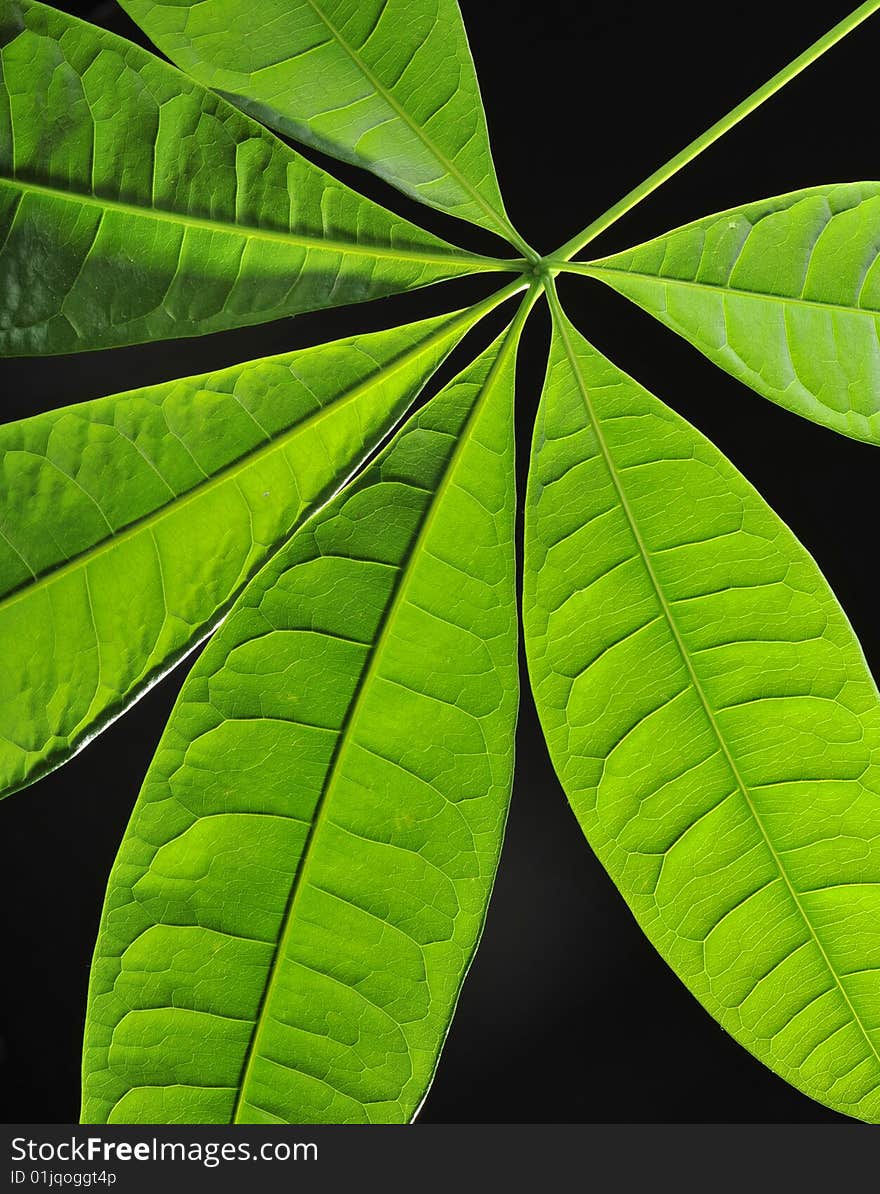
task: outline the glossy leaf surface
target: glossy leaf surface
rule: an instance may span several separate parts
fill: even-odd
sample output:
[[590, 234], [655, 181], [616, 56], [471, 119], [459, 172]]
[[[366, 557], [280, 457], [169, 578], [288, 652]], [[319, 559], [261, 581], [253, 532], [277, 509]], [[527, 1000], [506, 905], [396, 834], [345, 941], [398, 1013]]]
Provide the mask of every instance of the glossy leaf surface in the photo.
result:
[[0, 634], [5, 658], [0, 680], [0, 793], [11, 791], [60, 763], [124, 709], [214, 626], [240, 588], [298, 523], [341, 484], [407, 408], [426, 379], [477, 317], [477, 309], [262, 360], [204, 375], [97, 400], [0, 427]]
[[766, 397], [795, 412], [854, 438], [880, 444], [880, 184], [871, 182], [809, 189], [751, 204], [699, 220], [631, 250], [603, 259], [586, 268], [699, 348], [708, 358]]
[[417, 199], [507, 236], [510, 231], [497, 183], [475, 71], [456, 0], [259, 0], [245, 7], [233, 0], [203, 0], [199, 4], [122, 0], [125, 8], [166, 55], [199, 81], [225, 95], [253, 115], [298, 140], [373, 171]]
[[0, 18], [0, 351], [7, 354], [67, 352], [216, 331], [385, 295], [478, 269], [482, 260], [462, 253], [344, 187], [222, 100], [160, 60], [120, 38], [28, 0], [2, 0]]
[[249, 585], [186, 682], [144, 786], [113, 870], [93, 968], [86, 1039], [84, 1119], [91, 1122], [398, 1122], [410, 1120], [427, 1089], [465, 971], [481, 930], [499, 852], [510, 791], [517, 688], [512, 392], [515, 327], [414, 417], [379, 460], [290, 541]]
[[707, 440], [588, 345], [557, 310], [551, 358], [535, 434], [527, 503], [524, 620], [529, 667], [540, 716], [558, 775], [590, 843], [659, 952], [726, 1030], [796, 1087], [847, 1114], [880, 1120], [880, 700], [852, 630], [812, 559], [746, 481]]

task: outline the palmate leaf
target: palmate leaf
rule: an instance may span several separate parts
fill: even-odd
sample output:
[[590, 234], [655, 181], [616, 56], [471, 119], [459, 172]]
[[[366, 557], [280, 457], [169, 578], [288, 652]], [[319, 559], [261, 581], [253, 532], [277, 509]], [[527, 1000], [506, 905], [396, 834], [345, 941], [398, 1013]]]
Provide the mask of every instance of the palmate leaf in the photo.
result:
[[640, 246], [587, 265], [582, 269], [612, 286], [700, 349], [709, 359], [781, 406], [857, 439], [880, 444], [880, 183], [872, 182], [813, 188], [747, 205], [701, 219]]
[[460, 251], [344, 187], [224, 101], [153, 56], [114, 35], [27, 0], [0, 0], [0, 351], [9, 354], [69, 352], [214, 331], [380, 296], [493, 266], [490, 261]]
[[371, 170], [416, 199], [483, 226], [507, 238], [513, 233], [499, 192], [477, 80], [457, 0], [260, 0], [243, 7], [235, 0], [203, 0], [199, 4], [145, 0], [122, 0], [123, 6], [169, 58], [203, 84], [220, 92], [251, 114], [296, 139]]
[[86, 1035], [84, 1117], [86, 1122], [397, 1122], [410, 1120], [426, 1091], [483, 919], [498, 857], [510, 790], [517, 689], [512, 397], [517, 323], [409, 422], [375, 464], [290, 541], [249, 585], [187, 680], [145, 782], [110, 880], [92, 974]]
[[653, 943], [691, 990], [730, 1033], [795, 1086], [842, 1112], [880, 1120], [880, 700], [851, 628], [812, 559], [734, 467], [696, 431], [604, 358], [576, 333], [556, 306], [551, 359], [536, 428], [527, 501], [524, 618], [527, 654], [538, 709], [558, 775], [587, 837]]
[[[880, 1120], [879, 698], [848, 624], [809, 557], [720, 453], [582, 340], [561, 315], [550, 278], [560, 268], [594, 275], [634, 298], [766, 396], [847, 434], [880, 442], [876, 185], [819, 188], [723, 213], [598, 263], [566, 261], [879, 6], [870, 0], [550, 257], [540, 262], [504, 214], [469, 49], [455, 0], [198, 0], [125, 0], [125, 7], [196, 82], [126, 42], [26, 0], [0, 0], [0, 351], [61, 352], [206, 332], [374, 297], [478, 270], [514, 269], [522, 278], [475, 310], [54, 412], [0, 431], [0, 795], [61, 762], [232, 611], [180, 694], [112, 873], [92, 976], [86, 1046], [84, 1118], [102, 1122], [408, 1121], [424, 1096], [486, 911], [509, 797], [517, 697], [512, 393], [516, 343], [540, 278], [554, 311], [553, 353], [536, 436], [527, 510], [526, 617], [530, 666], [555, 764], [590, 839], [662, 954], [731, 1033], [805, 1091], [846, 1112]], [[346, 189], [251, 121], [250, 116], [381, 176], [415, 198], [502, 235], [528, 260], [497, 260], [463, 252]], [[533, 284], [513, 326], [417, 416], [365, 474], [320, 509], [385, 434], [478, 314], [528, 282]]]
[[426, 379], [482, 313], [499, 301], [497, 296], [469, 310], [73, 406], [0, 428], [0, 637], [5, 649], [0, 683], [0, 794], [5, 794], [58, 765], [121, 712], [214, 626], [246, 581], [297, 524], [338, 488], [412, 402]]

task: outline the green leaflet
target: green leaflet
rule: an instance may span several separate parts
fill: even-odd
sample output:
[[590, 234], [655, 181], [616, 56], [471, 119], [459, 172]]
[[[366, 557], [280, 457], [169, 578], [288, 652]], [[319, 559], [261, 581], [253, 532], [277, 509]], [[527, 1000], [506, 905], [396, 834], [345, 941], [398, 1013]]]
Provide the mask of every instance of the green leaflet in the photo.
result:
[[483, 226], [509, 239], [513, 233], [499, 193], [478, 85], [457, 0], [259, 0], [245, 7], [233, 0], [203, 0], [198, 4], [144, 0], [122, 0], [123, 6], [164, 53], [201, 83], [220, 92], [256, 117], [296, 139], [371, 170], [416, 199]]
[[13, 354], [69, 352], [214, 331], [381, 296], [491, 266], [492, 262], [461, 252], [347, 189], [224, 102], [158, 59], [119, 38], [28, 0], [0, 0], [0, 352]]
[[465, 971], [479, 936], [496, 866], [510, 792], [517, 693], [512, 396], [517, 324], [413, 418], [373, 466], [288, 543], [249, 585], [187, 680], [155, 757], [112, 872], [92, 973], [86, 1036], [83, 1118], [87, 1122], [397, 1122], [410, 1120], [427, 1089]]
[[529, 667], [539, 711], [557, 772], [587, 837], [653, 943], [691, 990], [731, 1034], [792, 1084], [835, 1109], [871, 1120], [880, 1120], [880, 702], [852, 629], [811, 558], [735, 468], [701, 435], [585, 343], [553, 302], [555, 329], [548, 373], [536, 428], [527, 502], [524, 619]]
[[214, 626], [240, 588], [296, 525], [344, 481], [410, 404], [427, 378], [484, 310], [499, 301], [496, 297], [470, 310], [74, 406], [0, 428], [0, 634], [5, 658], [0, 678], [0, 794], [6, 794], [61, 763], [129, 705]]
[[880, 444], [880, 183], [858, 183], [805, 190], [736, 208], [697, 221], [636, 248], [580, 267], [619, 291], [699, 348], [707, 357], [775, 403], [854, 438]]

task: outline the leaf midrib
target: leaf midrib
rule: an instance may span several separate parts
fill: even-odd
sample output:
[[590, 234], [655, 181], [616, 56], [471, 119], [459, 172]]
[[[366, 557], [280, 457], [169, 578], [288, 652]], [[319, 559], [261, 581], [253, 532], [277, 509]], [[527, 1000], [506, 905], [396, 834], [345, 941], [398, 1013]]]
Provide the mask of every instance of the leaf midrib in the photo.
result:
[[[0, 612], [19, 601], [27, 599], [36, 591], [81, 568], [86, 568], [91, 561], [176, 513], [262, 458], [281, 450], [296, 438], [360, 397], [373, 386], [394, 376], [423, 354], [431, 351], [439, 341], [454, 335], [459, 328], [475, 321], [485, 309], [485, 303], [459, 313], [425, 339], [404, 352], [388, 365], [380, 367], [368, 377], [334, 400], [321, 407], [306, 418], [231, 461], [216, 472], [197, 482], [191, 488], [137, 519], [62, 563], [50, 568], [31, 579], [27, 578], [0, 598]], [[315, 501], [304, 503], [303, 510], [308, 509]]]
[[[718, 294], [729, 294], [734, 296], [783, 305], [803, 306], [812, 309], [818, 308], [835, 312], [876, 318], [880, 311], [873, 308], [829, 302], [819, 299], [810, 299], [799, 296], [776, 295], [770, 292], [751, 290], [718, 283], [710, 283], [612, 266], [596, 265], [587, 265], [574, 271], [603, 281], [608, 274], [636, 278], [658, 285], [683, 287]], [[613, 281], [608, 281], [608, 285], [614, 285]]]
[[650, 553], [642, 537], [594, 409], [569, 336], [564, 315], [553, 289], [549, 288], [548, 293], [554, 324], [560, 335], [590, 423], [609, 475], [659, 604], [695, 691], [724, 758], [794, 904], [835, 985], [876, 1062], [880, 1067], [880, 1054], [871, 1039], [800, 900], [799, 896], [752, 800], [749, 788], [742, 776], [695, 669], [691, 657], [654, 569]]
[[84, 191], [68, 191], [54, 185], [3, 175], [0, 183], [25, 193], [34, 193], [65, 202], [96, 206], [103, 211], [116, 211], [135, 218], [153, 219], [184, 228], [190, 227], [205, 231], [296, 246], [307, 250], [357, 254], [391, 260], [410, 260], [436, 264], [458, 264], [474, 269], [516, 269], [517, 259], [491, 258], [476, 254], [468, 254], [450, 245], [448, 252], [423, 250], [414, 248], [389, 248], [356, 241], [335, 240], [318, 233], [310, 234], [287, 232], [220, 220], [148, 206], [141, 207], [123, 200], [106, 198]]
[[395, 618], [407, 591], [414, 569], [457, 465], [469, 442], [470, 430], [483, 407], [503, 364], [516, 342], [523, 323], [537, 292], [532, 288], [510, 327], [486, 378], [482, 391], [469, 415], [426, 512], [406, 562], [401, 570], [391, 598], [382, 616], [378, 635], [370, 651], [339, 733], [294, 876], [274, 955], [249, 1046], [243, 1062], [237, 1095], [230, 1119], [232, 1123], [238, 1123], [254, 1063], [259, 1056], [259, 1042], [272, 1000], [274, 990], [295, 922], [300, 893], [306, 888], [309, 867], [320, 829], [326, 818], [333, 789], [360, 713], [376, 673]]
[[454, 163], [433, 140], [424, 128], [413, 119], [392, 93], [375, 75], [357, 51], [349, 44], [315, 0], [306, 1], [343, 51], [347, 54], [369, 82], [398, 116], [422, 142], [431, 154], [481, 208], [505, 239], [515, 236], [517, 247], [524, 248], [508, 219], [483, 197]]

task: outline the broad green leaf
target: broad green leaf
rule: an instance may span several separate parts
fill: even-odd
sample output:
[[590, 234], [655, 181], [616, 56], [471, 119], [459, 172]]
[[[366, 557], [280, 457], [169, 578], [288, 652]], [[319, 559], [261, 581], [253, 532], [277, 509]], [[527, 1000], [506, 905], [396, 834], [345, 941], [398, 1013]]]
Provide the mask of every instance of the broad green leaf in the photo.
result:
[[512, 390], [516, 325], [409, 422], [379, 460], [290, 541], [249, 585], [187, 680], [148, 774], [111, 877], [93, 968], [86, 1033], [84, 1119], [88, 1122], [398, 1122], [410, 1120], [425, 1094], [485, 913], [500, 847], [511, 783], [517, 691]]
[[457, 0], [258, 0], [244, 7], [235, 0], [204, 0], [200, 3], [122, 0], [123, 6], [169, 58], [195, 78], [285, 134], [355, 164], [365, 166], [415, 198], [509, 237], [511, 230], [498, 188], [477, 80]]
[[28, 0], [0, 0], [0, 351], [9, 354], [64, 352], [204, 333], [371, 298], [476, 270], [488, 262], [458, 250], [345, 188], [232, 107], [167, 64], [122, 39]]
[[407, 408], [422, 385], [479, 314], [479, 309], [253, 362], [214, 373], [83, 403], [0, 428], [0, 637], [5, 649], [0, 681], [0, 795], [57, 766], [121, 712], [209, 631], [253, 572], [301, 520], [337, 488]]
[[880, 702], [853, 631], [811, 557], [733, 466], [702, 436], [587, 344], [557, 310], [550, 365], [535, 434], [527, 500], [524, 617], [527, 653], [537, 706], [558, 775], [590, 843], [661, 955], [725, 1029], [779, 1074], [811, 1096], [847, 1114], [880, 1121]]
[[880, 444], [880, 182], [814, 188], [758, 202], [705, 218], [630, 250], [582, 267], [623, 294], [700, 349], [711, 360], [777, 404], [853, 438]]

